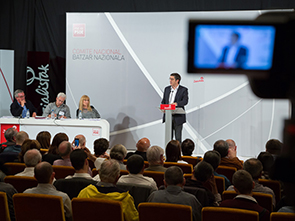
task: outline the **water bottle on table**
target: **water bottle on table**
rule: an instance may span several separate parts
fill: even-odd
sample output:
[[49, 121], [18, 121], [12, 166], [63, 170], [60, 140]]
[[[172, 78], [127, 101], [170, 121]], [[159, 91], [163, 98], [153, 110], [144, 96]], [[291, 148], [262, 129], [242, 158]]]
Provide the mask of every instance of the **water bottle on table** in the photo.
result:
[[55, 119], [55, 114], [53, 109], [52, 108], [51, 115], [51, 119]]
[[82, 120], [82, 113], [80, 109], [78, 116], [78, 119], [81, 120]]
[[26, 116], [26, 118], [30, 118], [30, 114], [29, 109], [27, 109]]

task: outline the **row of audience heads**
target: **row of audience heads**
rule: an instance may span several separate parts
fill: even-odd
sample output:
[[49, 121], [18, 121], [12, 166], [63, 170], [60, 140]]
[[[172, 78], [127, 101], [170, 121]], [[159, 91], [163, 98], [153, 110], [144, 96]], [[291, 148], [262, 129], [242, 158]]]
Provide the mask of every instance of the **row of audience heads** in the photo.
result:
[[[70, 144], [63, 152], [59, 152], [58, 149], [59, 145], [64, 141], [69, 141], [69, 137], [64, 133], [59, 133], [55, 135], [50, 145], [51, 135], [48, 131], [43, 131], [38, 134], [35, 140], [29, 140], [26, 132], [22, 131], [18, 132], [15, 129], [11, 128], [5, 131], [5, 138], [9, 141], [13, 141], [13, 137], [15, 137], [16, 143], [22, 146], [19, 156], [19, 161], [24, 163], [23, 156], [28, 149], [48, 149], [48, 153], [54, 154], [58, 154], [62, 156], [69, 154], [71, 150]], [[165, 149], [166, 162], [176, 162], [181, 159], [181, 153], [186, 156], [190, 156], [194, 150], [194, 141], [187, 139], [180, 144], [177, 140], [171, 140], [167, 145]], [[161, 164], [165, 161], [163, 148], [156, 146], [150, 147], [150, 141], [146, 138], [141, 138], [136, 145], [138, 151], [147, 152], [147, 158], [150, 164]], [[266, 143], [266, 148], [267, 152], [263, 152], [259, 154], [258, 158], [263, 164], [264, 171], [269, 171], [274, 161], [273, 156], [275, 154], [279, 154], [283, 145], [280, 141], [272, 139]], [[214, 145], [215, 155], [219, 155], [219, 158], [226, 157], [230, 148], [236, 148], [235, 143], [231, 140], [223, 141], [225, 140], [217, 140]], [[127, 149], [121, 144], [117, 144], [111, 148], [110, 155], [111, 158], [121, 161], [127, 156]], [[109, 147], [109, 141], [103, 138], [95, 140], [93, 145], [95, 154], [98, 157], [106, 152]], [[85, 146], [86, 140], [83, 135], [77, 135], [80, 144]], [[216, 169], [220, 162], [215, 161], [215, 163], [211, 162], [214, 170]], [[204, 156], [205, 159], [206, 154]]]

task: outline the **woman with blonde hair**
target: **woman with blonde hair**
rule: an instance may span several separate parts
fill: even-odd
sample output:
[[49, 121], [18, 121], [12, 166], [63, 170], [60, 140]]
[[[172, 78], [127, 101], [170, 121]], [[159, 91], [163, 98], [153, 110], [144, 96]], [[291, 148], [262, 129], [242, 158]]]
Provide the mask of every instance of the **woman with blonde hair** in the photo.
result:
[[79, 109], [77, 109], [76, 114], [77, 119], [79, 115], [80, 110], [82, 114], [82, 118], [100, 118], [100, 114], [98, 112], [94, 107], [90, 105], [90, 99], [87, 95], [83, 95], [80, 99], [79, 104]]

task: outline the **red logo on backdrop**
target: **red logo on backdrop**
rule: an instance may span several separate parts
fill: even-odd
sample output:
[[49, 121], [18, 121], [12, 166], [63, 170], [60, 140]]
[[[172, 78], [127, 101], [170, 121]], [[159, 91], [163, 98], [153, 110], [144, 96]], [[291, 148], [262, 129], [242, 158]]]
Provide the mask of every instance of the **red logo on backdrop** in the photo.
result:
[[204, 77], [200, 77], [200, 79], [198, 80], [194, 80], [194, 83], [203, 82], [204, 82]]
[[97, 129], [92, 129], [92, 135], [95, 136], [99, 136], [100, 138], [100, 129], [99, 128]]
[[73, 37], [86, 37], [86, 24], [73, 24]]
[[175, 110], [175, 105], [169, 104], [161, 104], [160, 107], [161, 110]]
[[9, 128], [13, 127], [14, 128], [18, 131], [19, 131], [19, 125], [17, 124], [1, 124], [1, 132], [0, 143], [6, 142], [6, 140], [4, 136], [5, 131]]

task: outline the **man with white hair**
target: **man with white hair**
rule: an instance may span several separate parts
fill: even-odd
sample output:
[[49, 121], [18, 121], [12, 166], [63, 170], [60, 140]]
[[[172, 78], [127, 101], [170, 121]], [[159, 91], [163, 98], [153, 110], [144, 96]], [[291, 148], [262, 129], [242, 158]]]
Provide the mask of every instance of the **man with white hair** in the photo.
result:
[[70, 110], [69, 107], [63, 102], [66, 100], [66, 96], [65, 93], [61, 92], [57, 95], [56, 100], [57, 101], [48, 104], [43, 113], [43, 116], [49, 117], [50, 118], [53, 110], [54, 116], [54, 117], [61, 118], [71, 118]]
[[163, 166], [164, 164], [165, 159], [164, 158], [164, 151], [161, 147], [157, 146], [153, 146], [149, 148], [148, 147], [147, 154], [147, 159], [149, 163], [149, 167], [144, 170], [147, 171], [153, 171], [164, 172], [168, 169]]
[[23, 172], [21, 172], [14, 175], [16, 176], [25, 176], [34, 177], [34, 168], [37, 164], [41, 162], [42, 158], [42, 156], [39, 150], [35, 149], [31, 149], [26, 152], [24, 156], [24, 162], [26, 166], [26, 167]]

